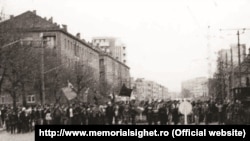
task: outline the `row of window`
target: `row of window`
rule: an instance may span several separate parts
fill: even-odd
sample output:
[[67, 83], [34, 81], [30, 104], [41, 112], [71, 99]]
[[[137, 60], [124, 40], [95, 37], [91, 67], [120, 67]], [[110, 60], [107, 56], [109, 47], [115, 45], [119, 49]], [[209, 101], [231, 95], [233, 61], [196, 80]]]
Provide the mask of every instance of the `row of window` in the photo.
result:
[[93, 42], [106, 42], [106, 39], [94, 39]]
[[[87, 56], [89, 59], [89, 57], [98, 58], [98, 54], [92, 53], [91, 49], [86, 48], [82, 47], [80, 43], [76, 41], [70, 41], [70, 39], [65, 38], [64, 41], [64, 47], [65, 49], [70, 51], [73, 55], [78, 57]], [[46, 47], [48, 48], [55, 49], [56, 47], [56, 36], [45, 36], [44, 38], [46, 41]], [[123, 63], [126, 63], [126, 60], [123, 60]], [[123, 56], [126, 56], [125, 52], [124, 54], [123, 52]], [[125, 47], [122, 48], [125, 49]]]
[[75, 58], [70, 57], [66, 55], [65, 57], [66, 61], [65, 62], [70, 66], [74, 66], [77, 62], [85, 60], [86, 59], [83, 59], [83, 56], [87, 56], [85, 57], [89, 60], [86, 60], [89, 64], [93, 63], [94, 64], [98, 64], [99, 59], [98, 55], [100, 55], [96, 53], [90, 49], [86, 47], [85, 47], [80, 43], [72, 39], [66, 37], [64, 40], [64, 49], [68, 51], [71, 55], [69, 56], [75, 56]]
[[[27, 98], [27, 103], [35, 103], [35, 95], [28, 95]], [[4, 103], [8, 102], [7, 97], [5, 96], [1, 96], [1, 102], [0, 103], [4, 104]], [[18, 102], [20, 102], [18, 98], [17, 101]]]
[[68, 41], [65, 37], [64, 42], [64, 46], [65, 50], [69, 50], [73, 55], [74, 53], [74, 56], [80, 57], [84, 56], [88, 56], [96, 58], [98, 57], [98, 54], [97, 53], [93, 53], [93, 51], [91, 49], [83, 47], [84, 46], [80, 45], [82, 44], [76, 41], [70, 41], [68, 38]]

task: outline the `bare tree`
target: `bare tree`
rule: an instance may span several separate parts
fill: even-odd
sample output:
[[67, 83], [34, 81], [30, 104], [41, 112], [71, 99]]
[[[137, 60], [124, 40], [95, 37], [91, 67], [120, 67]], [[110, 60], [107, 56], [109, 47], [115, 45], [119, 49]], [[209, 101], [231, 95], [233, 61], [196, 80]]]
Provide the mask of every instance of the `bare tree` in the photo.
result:
[[26, 106], [26, 93], [32, 93], [34, 86], [33, 88], [34, 81], [36, 77], [38, 68], [37, 65], [38, 64], [36, 49], [33, 48], [32, 42], [22, 42], [22, 38], [23, 40], [27, 31], [20, 27], [25, 27], [22, 23], [18, 23], [14, 20], [5, 21], [1, 22], [0, 27], [0, 92], [6, 92], [10, 94], [13, 99], [13, 106], [16, 107], [16, 102], [18, 97], [22, 95], [22, 103]]
[[17, 43], [7, 48], [3, 52], [6, 54], [3, 56], [6, 60], [1, 64], [6, 67], [4, 67], [4, 76], [3, 87], [4, 91], [10, 94], [13, 100], [13, 107], [16, 107], [16, 103], [17, 99], [21, 95], [23, 100], [22, 103], [25, 107], [26, 103], [26, 93], [32, 93], [33, 89], [34, 79], [37, 74], [38, 70], [37, 63], [38, 65], [37, 60], [36, 54], [34, 49], [32, 49], [32, 45], [24, 45], [20, 42]]
[[64, 76], [64, 72], [65, 73], [62, 69], [57, 69], [53, 71], [46, 74], [45, 81], [46, 95], [46, 99], [47, 103], [59, 103], [62, 97], [62, 93], [61, 88], [65, 87], [67, 83], [66, 84], [67, 80]]
[[101, 80], [100, 87], [100, 93], [101, 95], [104, 99], [105, 102], [108, 98], [109, 99], [113, 101], [114, 101], [114, 93], [112, 84], [108, 83], [109, 82], [105, 80]]
[[[83, 64], [81, 65], [77, 63], [71, 68], [73, 69], [67, 69], [69, 81], [73, 84], [74, 88], [75, 91], [79, 98], [82, 98], [80, 101], [84, 101], [83, 100], [83, 95], [85, 95], [85, 92], [88, 88], [88, 93], [92, 93], [93, 94], [88, 96], [90, 97], [94, 94], [96, 95], [99, 89], [98, 88], [98, 83], [95, 79], [94, 72], [93, 68], [86, 64]], [[88, 100], [90, 100], [89, 98]]]
[[1, 96], [2, 88], [3, 84], [6, 73], [6, 64], [5, 61], [6, 63], [6, 58], [4, 57], [2, 49], [0, 47], [0, 94]]

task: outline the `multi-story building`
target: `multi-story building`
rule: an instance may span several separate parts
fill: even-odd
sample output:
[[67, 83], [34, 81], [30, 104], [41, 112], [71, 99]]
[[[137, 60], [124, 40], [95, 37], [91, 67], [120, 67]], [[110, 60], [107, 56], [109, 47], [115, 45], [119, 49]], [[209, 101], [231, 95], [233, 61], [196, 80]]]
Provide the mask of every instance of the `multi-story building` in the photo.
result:
[[[67, 25], [63, 25], [61, 26], [54, 22], [53, 23], [53, 18], [47, 19], [48, 18], [43, 18], [36, 14], [36, 11], [28, 11], [18, 16], [13, 16], [8, 20], [4, 21], [0, 23], [0, 32], [1, 42], [9, 43], [14, 42], [18, 39], [22, 39], [25, 43], [29, 42], [33, 46], [36, 48], [44, 48], [44, 52], [43, 56], [44, 60], [44, 71], [49, 70], [59, 70], [63, 68], [73, 71], [76, 70], [76, 66], [80, 66], [78, 68], [83, 69], [83, 71], [89, 70], [91, 75], [91, 79], [102, 87], [103, 81], [107, 82], [114, 88], [118, 91], [122, 84], [126, 84], [126, 86], [130, 86], [130, 80], [129, 67], [123, 63], [127, 62], [121, 57], [119, 62], [115, 57], [108, 54], [94, 47], [81, 38], [80, 33], [73, 35], [67, 31]], [[28, 103], [37, 103], [41, 102], [41, 98], [40, 94], [35, 92], [31, 92], [26, 96]], [[11, 99], [10, 95], [6, 94], [7, 95], [1, 95], [0, 103], [11, 103]], [[46, 103], [50, 103], [53, 98], [46, 87], [49, 84], [45, 84]], [[115, 54], [119, 55], [115, 49], [111, 49]], [[21, 103], [23, 101], [17, 98], [17, 103]], [[115, 43], [112, 47], [118, 47]], [[42, 55], [38, 53], [38, 59]], [[18, 38], [13, 36], [18, 34]], [[86, 80], [89, 78], [85, 78]], [[45, 77], [46, 80], [46, 74]]]
[[[240, 80], [243, 84], [244, 83], [244, 79], [241, 79], [241, 77], [239, 77], [239, 63], [242, 64], [246, 57], [246, 45], [241, 43], [240, 48], [236, 45], [235, 44], [231, 44], [233, 45], [230, 45], [230, 49], [222, 49], [218, 52], [217, 67], [216, 75], [217, 83], [216, 97], [222, 99], [226, 99], [224, 98], [230, 99], [231, 96], [232, 98], [232, 89], [240, 86]], [[240, 52], [239, 53], [239, 48], [240, 50]]]
[[[36, 45], [45, 48], [44, 61], [44, 71], [48, 70], [55, 67], [61, 66], [65, 68], [69, 68], [74, 69], [76, 65], [82, 66], [82, 68], [90, 67], [93, 74], [91, 77], [93, 77], [94, 81], [98, 82], [100, 77], [99, 62], [99, 52], [86, 42], [81, 38], [79, 33], [75, 36], [71, 34], [67, 31], [67, 25], [64, 25], [61, 27], [56, 23], [53, 22], [53, 18], [48, 19], [37, 16], [36, 11], [30, 12], [32, 11], [28, 11], [18, 16], [11, 16], [10, 19], [0, 23], [0, 27], [2, 30], [2, 36], [4, 33], [4, 31], [9, 30], [14, 32], [16, 31], [21, 35], [17, 38], [34, 43], [37, 41], [43, 42]], [[32, 95], [34, 102], [39, 100], [39, 96]]]
[[203, 97], [207, 97], [208, 95], [208, 88], [207, 84], [208, 80], [206, 77], [199, 77], [197, 78], [196, 78], [188, 80], [182, 82], [182, 91], [187, 90], [190, 92], [191, 96], [192, 97], [196, 98]]
[[126, 65], [115, 59], [113, 57], [106, 53], [100, 53], [100, 84], [104, 84], [100, 87], [102, 87], [102, 92], [107, 95], [107, 94], [114, 93], [115, 95], [119, 95], [120, 89], [121, 89], [123, 84], [127, 87], [130, 88], [130, 68]]
[[92, 45], [96, 48], [98, 48], [103, 52], [110, 54], [112, 57], [125, 64], [127, 63], [127, 58], [126, 47], [119, 39], [112, 37], [94, 37], [92, 40]]
[[239, 65], [239, 61], [242, 62], [246, 56], [246, 46], [245, 44], [241, 44], [240, 47], [240, 54], [239, 51], [239, 47], [235, 44], [231, 44], [230, 46], [231, 52], [230, 59], [232, 59], [233, 66], [237, 66]]
[[145, 85], [145, 80], [143, 78], [139, 78], [135, 80], [133, 79], [132, 81], [134, 82], [132, 82], [134, 87], [133, 92], [136, 93], [137, 98], [138, 100], [142, 100], [146, 99], [144, 92], [145, 94], [145, 87], [144, 89]]
[[147, 100], [152, 100], [161, 99], [165, 100], [169, 98], [170, 98], [168, 91], [168, 89], [162, 85], [159, 84], [153, 81], [146, 80], [143, 78], [137, 78], [134, 82], [135, 87], [134, 92], [137, 97], [137, 99], [141, 101], [144, 100], [149, 101]]

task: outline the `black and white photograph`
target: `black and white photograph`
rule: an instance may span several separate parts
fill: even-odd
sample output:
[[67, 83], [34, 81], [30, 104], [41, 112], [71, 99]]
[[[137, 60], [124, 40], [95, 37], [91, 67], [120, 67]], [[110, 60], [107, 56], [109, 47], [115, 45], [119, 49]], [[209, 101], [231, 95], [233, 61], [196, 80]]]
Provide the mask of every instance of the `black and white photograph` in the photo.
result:
[[34, 141], [35, 125], [134, 125], [163, 125], [167, 126], [184, 125], [204, 126], [209, 125], [250, 125], [250, 0], [245, 0], [0, 0], [0, 141]]

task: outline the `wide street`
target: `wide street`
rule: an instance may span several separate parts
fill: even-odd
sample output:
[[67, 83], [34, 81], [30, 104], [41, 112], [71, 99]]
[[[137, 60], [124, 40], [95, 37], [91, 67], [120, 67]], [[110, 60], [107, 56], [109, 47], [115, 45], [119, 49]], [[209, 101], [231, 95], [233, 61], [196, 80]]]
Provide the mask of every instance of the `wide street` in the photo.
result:
[[5, 131], [0, 131], [0, 141], [34, 141], [35, 139], [35, 135], [34, 133], [36, 132], [31, 132], [23, 134], [12, 134], [8, 133]]
[[[9, 133], [4, 130], [5, 131], [0, 131], [0, 141], [35, 141], [35, 132], [31, 132], [22, 134], [11, 134]], [[208, 125], [217, 125], [217, 123], [211, 123]], [[142, 124], [137, 124], [140, 125], [146, 125], [146, 123], [140, 123]], [[202, 125], [204, 125], [204, 123], [199, 124]]]

